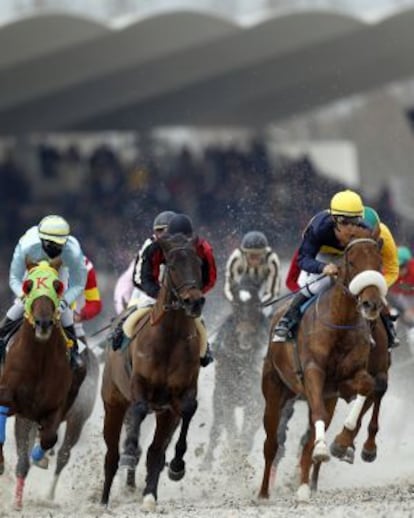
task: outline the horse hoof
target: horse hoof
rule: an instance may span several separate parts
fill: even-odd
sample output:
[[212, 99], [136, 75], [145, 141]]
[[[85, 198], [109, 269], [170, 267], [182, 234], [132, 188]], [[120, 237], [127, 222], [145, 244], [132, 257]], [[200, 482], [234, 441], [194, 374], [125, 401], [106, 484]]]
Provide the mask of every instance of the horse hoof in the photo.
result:
[[129, 470], [135, 470], [137, 464], [137, 460], [135, 456], [133, 455], [123, 454], [120, 456], [119, 467], [120, 468], [125, 468]]
[[371, 450], [371, 451], [364, 449], [362, 449], [361, 453], [361, 457], [363, 461], [368, 462], [374, 462], [377, 456], [376, 450]]
[[325, 442], [324, 441], [320, 441], [315, 444], [312, 456], [312, 459], [314, 463], [319, 462], [326, 462], [330, 460], [330, 457], [328, 449]]
[[308, 484], [301, 484], [298, 490], [297, 491], [297, 501], [301, 503], [308, 503], [310, 499], [311, 493], [311, 492], [310, 488]]
[[155, 512], [156, 508], [156, 501], [154, 495], [150, 494], [148, 494], [143, 497], [142, 510], [148, 512]]
[[353, 464], [354, 462], [355, 455], [355, 451], [353, 447], [347, 447], [346, 451], [343, 457], [339, 459], [350, 464]]
[[33, 465], [38, 467], [39, 468], [47, 470], [49, 465], [49, 460], [46, 456], [39, 460], [33, 460], [32, 463]]
[[347, 448], [338, 444], [339, 443], [333, 442], [332, 442], [330, 446], [330, 451], [333, 456], [342, 460], [346, 454], [347, 452]]
[[184, 477], [185, 473], [185, 466], [182, 470], [178, 471], [173, 471], [171, 467], [172, 466], [169, 466], [168, 471], [168, 475], [170, 479], [174, 481], [178, 481], [182, 479]]

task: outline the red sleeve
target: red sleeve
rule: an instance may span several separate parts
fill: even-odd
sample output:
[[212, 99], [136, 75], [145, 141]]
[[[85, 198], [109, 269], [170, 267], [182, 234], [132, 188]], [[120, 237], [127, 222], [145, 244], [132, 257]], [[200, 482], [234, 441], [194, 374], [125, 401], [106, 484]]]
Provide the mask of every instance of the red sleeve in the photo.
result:
[[82, 309], [80, 315], [82, 320], [89, 320], [93, 318], [99, 314], [101, 312], [102, 308], [102, 301], [100, 300], [95, 300], [93, 301], [86, 301], [85, 304]]
[[298, 258], [299, 248], [294, 253], [289, 268], [286, 279], [286, 285], [288, 289], [292, 291], [296, 291], [300, 288], [297, 282], [300, 273], [300, 269], [298, 263]]
[[203, 283], [202, 292], [206, 293], [213, 288], [216, 282], [217, 278], [217, 269], [212, 246], [205, 240], [199, 239], [197, 246], [197, 252], [199, 256], [203, 262], [202, 266], [203, 270]]

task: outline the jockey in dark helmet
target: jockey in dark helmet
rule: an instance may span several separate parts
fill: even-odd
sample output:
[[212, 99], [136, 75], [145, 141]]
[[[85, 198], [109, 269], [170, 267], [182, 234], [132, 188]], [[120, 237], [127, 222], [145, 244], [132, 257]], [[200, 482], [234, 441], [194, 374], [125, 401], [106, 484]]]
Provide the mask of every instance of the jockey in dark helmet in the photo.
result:
[[[138, 263], [139, 269], [138, 274], [134, 278], [134, 282], [143, 294], [138, 301], [138, 310], [154, 305], [160, 289], [160, 272], [165, 261], [162, 250], [156, 239], [143, 250]], [[216, 266], [212, 248], [210, 244], [204, 239], [197, 237], [197, 252], [202, 261], [202, 271], [203, 285], [202, 290], [204, 294], [213, 287], [216, 281]], [[192, 223], [189, 217], [183, 214], [175, 214], [168, 223], [167, 233], [171, 235], [181, 233], [188, 237], [193, 237], [193, 228]], [[205, 328], [200, 319], [195, 319], [197, 329], [200, 335], [201, 341], [201, 351], [200, 364], [204, 366], [208, 365], [213, 359], [208, 344]]]
[[[226, 264], [224, 293], [229, 302], [233, 303], [239, 294], [239, 284], [246, 276], [257, 284], [258, 294], [262, 303], [268, 302], [278, 296], [280, 288], [280, 263], [277, 254], [272, 250], [264, 233], [259, 231], [254, 230], [246, 233], [243, 237], [240, 246], [233, 251], [228, 259]], [[272, 310], [271, 306], [264, 309], [264, 314], [269, 317]]]
[[[39, 224], [30, 228], [20, 239], [14, 251], [13, 258], [11, 263], [9, 280], [10, 286], [16, 297], [14, 304], [8, 311], [6, 316], [0, 324], [0, 358], [4, 356], [7, 339], [17, 328], [19, 322], [23, 319], [24, 307], [22, 299], [22, 285], [26, 272], [26, 259], [37, 261], [61, 257], [62, 265], [67, 268], [68, 280], [65, 291], [59, 305], [62, 325], [67, 335], [73, 342], [71, 362], [74, 369], [83, 367], [83, 363], [79, 356], [78, 347], [74, 325], [73, 311], [71, 306], [84, 291], [87, 274], [85, 258], [79, 243], [70, 233], [70, 227], [65, 219], [57, 215], [50, 215], [42, 219]], [[61, 268], [61, 273], [65, 270]]]

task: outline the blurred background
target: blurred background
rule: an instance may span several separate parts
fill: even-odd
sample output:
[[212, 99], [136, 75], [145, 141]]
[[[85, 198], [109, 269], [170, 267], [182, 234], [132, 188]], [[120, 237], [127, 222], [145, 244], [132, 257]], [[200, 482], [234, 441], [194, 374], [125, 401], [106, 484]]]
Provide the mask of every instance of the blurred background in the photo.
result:
[[104, 313], [94, 324], [95, 328], [114, 314], [112, 295], [115, 279], [127, 266], [151, 231], [152, 219], [161, 210], [185, 211], [192, 217], [197, 231], [214, 244], [219, 268], [219, 283], [210, 298], [221, 298], [225, 261], [246, 230], [263, 230], [282, 260], [288, 261], [310, 216], [328, 206], [331, 195], [347, 187], [358, 190], [394, 233], [397, 243], [414, 247], [414, 59], [414, 0], [99, 0], [1, 0], [0, 11], [0, 305], [3, 312], [11, 302], [7, 273], [15, 244], [24, 231], [49, 213], [59, 213], [69, 221], [73, 232], [97, 268], [104, 301]]

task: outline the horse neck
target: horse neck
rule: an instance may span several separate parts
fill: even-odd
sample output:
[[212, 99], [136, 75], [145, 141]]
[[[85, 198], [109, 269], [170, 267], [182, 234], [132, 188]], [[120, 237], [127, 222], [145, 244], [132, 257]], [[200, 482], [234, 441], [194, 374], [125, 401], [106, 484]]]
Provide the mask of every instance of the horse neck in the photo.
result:
[[340, 325], [351, 325], [360, 319], [360, 315], [358, 311], [354, 297], [350, 294], [342, 283], [338, 282], [326, 293], [331, 295], [326, 297], [327, 303], [326, 305], [328, 313], [330, 313], [330, 320], [333, 324]]
[[171, 304], [173, 300], [172, 294], [164, 284], [163, 284], [160, 291], [153, 309], [153, 321], [157, 322], [162, 320], [162, 324], [168, 327], [172, 333], [175, 329], [179, 333], [186, 330], [194, 320], [193, 318], [187, 316], [183, 309], [171, 309]]

